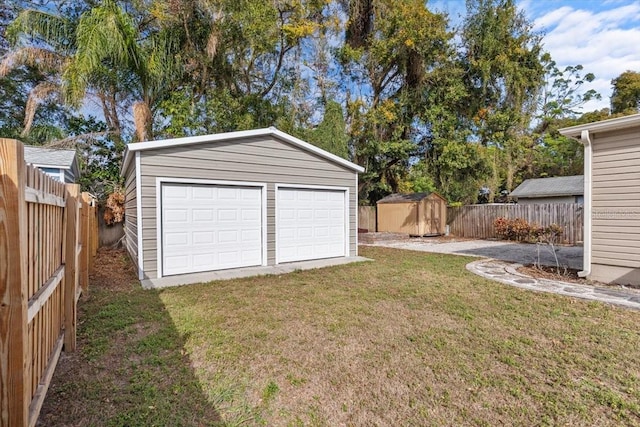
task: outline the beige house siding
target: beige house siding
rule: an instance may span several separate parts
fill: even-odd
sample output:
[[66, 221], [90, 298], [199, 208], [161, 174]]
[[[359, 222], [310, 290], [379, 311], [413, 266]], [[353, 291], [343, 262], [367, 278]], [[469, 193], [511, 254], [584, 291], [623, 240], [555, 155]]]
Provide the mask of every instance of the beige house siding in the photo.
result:
[[125, 174], [125, 222], [124, 226], [125, 238], [125, 247], [134, 263], [138, 268], [138, 245], [137, 234], [138, 230], [137, 211], [137, 202], [136, 181], [135, 162], [131, 162]]
[[626, 129], [592, 136], [593, 152], [592, 179], [592, 272], [591, 277], [596, 280], [622, 283], [633, 277], [638, 278], [640, 269], [640, 127]]
[[156, 177], [225, 181], [248, 182], [267, 185], [267, 265], [275, 265], [275, 184], [349, 188], [349, 256], [357, 256], [357, 226], [356, 221], [357, 203], [356, 172], [333, 162], [273, 137], [254, 137], [239, 141], [200, 143], [195, 146], [177, 146], [140, 152], [140, 164], [143, 229], [142, 234], [143, 260], [143, 269], [147, 278], [157, 278], [158, 261], [156, 203]]

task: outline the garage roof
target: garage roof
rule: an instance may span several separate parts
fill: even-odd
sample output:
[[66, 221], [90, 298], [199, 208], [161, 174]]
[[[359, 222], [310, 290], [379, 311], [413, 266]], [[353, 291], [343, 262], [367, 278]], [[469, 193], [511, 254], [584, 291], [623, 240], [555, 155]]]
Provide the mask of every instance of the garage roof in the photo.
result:
[[152, 150], [177, 146], [194, 145], [202, 143], [209, 143], [235, 140], [253, 137], [266, 136], [271, 136], [313, 153], [328, 160], [358, 172], [364, 172], [364, 168], [333, 154], [328, 152], [279, 130], [274, 127], [266, 128], [206, 135], [162, 140], [141, 142], [128, 144], [121, 173], [125, 171], [132, 160], [134, 152]]

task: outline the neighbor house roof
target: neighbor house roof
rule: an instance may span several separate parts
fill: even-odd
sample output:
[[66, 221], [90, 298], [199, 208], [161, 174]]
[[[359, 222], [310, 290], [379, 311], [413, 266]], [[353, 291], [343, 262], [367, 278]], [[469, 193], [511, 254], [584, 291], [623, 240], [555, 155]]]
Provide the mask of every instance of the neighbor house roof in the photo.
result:
[[206, 135], [171, 139], [133, 143], [129, 144], [128, 143], [121, 174], [126, 170], [133, 157], [135, 152], [165, 148], [169, 147], [182, 146], [237, 140], [254, 137], [271, 136], [291, 144], [333, 162], [358, 172], [363, 172], [364, 168], [351, 162], [279, 130], [274, 127], [266, 128]]
[[576, 176], [554, 177], [548, 178], [528, 179], [521, 183], [515, 190], [510, 193], [511, 197], [523, 198], [556, 197], [583, 195], [584, 189], [584, 175], [578, 175]]
[[582, 131], [588, 131], [593, 133], [618, 130], [638, 126], [640, 126], [640, 113], [626, 116], [585, 124], [559, 129], [560, 134], [570, 138], [579, 139], [581, 138]]
[[24, 145], [24, 157], [26, 163], [41, 167], [47, 167], [63, 169], [72, 169], [73, 167], [76, 156], [75, 150], [49, 148]]
[[420, 201], [428, 197], [433, 194], [437, 195], [438, 197], [443, 198], [436, 193], [430, 192], [422, 192], [420, 193], [407, 193], [409, 194], [401, 193], [394, 193], [387, 196], [379, 200], [377, 203], [403, 203]]

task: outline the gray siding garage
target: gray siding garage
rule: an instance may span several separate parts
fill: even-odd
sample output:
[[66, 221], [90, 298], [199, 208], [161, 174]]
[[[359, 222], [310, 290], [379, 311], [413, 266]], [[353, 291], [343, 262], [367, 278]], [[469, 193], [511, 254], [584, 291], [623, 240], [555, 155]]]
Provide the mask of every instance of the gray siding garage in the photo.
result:
[[126, 248], [137, 266], [141, 280], [151, 280], [170, 276], [319, 259], [357, 256], [357, 175], [363, 168], [273, 128], [130, 144], [125, 154], [123, 169], [126, 197]]
[[580, 140], [585, 146], [585, 180], [584, 198], [585, 216], [584, 265], [582, 274], [594, 280], [614, 283], [640, 285], [640, 113], [630, 116], [622, 117], [573, 127], [559, 130], [561, 134]]

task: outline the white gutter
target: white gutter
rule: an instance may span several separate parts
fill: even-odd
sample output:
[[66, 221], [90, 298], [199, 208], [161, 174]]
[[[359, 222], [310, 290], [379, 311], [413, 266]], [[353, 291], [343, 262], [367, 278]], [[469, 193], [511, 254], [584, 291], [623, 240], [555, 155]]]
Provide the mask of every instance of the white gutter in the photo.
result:
[[582, 130], [580, 140], [584, 147], [584, 220], [583, 259], [583, 270], [577, 273], [579, 277], [588, 277], [591, 272], [592, 238], [592, 144], [588, 130]]

